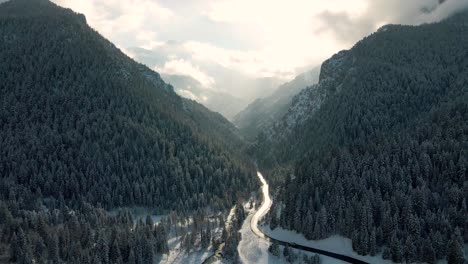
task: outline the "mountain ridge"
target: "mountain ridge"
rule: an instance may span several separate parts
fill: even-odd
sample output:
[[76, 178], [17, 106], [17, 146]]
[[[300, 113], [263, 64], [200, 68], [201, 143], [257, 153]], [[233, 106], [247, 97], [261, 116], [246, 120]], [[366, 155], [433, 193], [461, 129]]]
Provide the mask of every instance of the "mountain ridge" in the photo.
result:
[[466, 198], [468, 194], [466, 187], [467, 180], [468, 114], [468, 54], [465, 48], [468, 44], [468, 12], [463, 11], [441, 22], [416, 26], [390, 25], [361, 40], [349, 50], [338, 53], [323, 64], [319, 84], [305, 90], [297, 96], [285, 117], [271, 129], [274, 133], [260, 135], [253, 150], [261, 167], [272, 168], [268, 176], [274, 183], [278, 198], [270, 216], [272, 230], [278, 226], [301, 233], [308, 239], [321, 240], [337, 234], [351, 239], [353, 250], [362, 255], [374, 255], [382, 253], [383, 258], [398, 262], [433, 262], [446, 259], [452, 263], [464, 263], [463, 247], [468, 241], [468, 230]]
[[[33, 149], [48, 153], [67, 172], [57, 176], [53, 185], [64, 184], [68, 187], [61, 191], [49, 186], [52, 177], [40, 184], [41, 193], [57, 198], [62, 194], [66, 200], [79, 197], [95, 205], [100, 203], [106, 207], [126, 205], [124, 201], [110, 200], [101, 194], [103, 190], [115, 188], [116, 181], [110, 179], [118, 174], [119, 181], [125, 181], [127, 176], [139, 183], [156, 180], [162, 177], [180, 188], [197, 178], [193, 169], [196, 164], [200, 167], [196, 174], [204, 172], [207, 179], [214, 177], [216, 169], [206, 167], [212, 165], [222, 172], [215, 175], [220, 179], [232, 176], [233, 182], [248, 175], [247, 171], [255, 171], [240, 154], [245, 143], [238, 135], [236, 128], [221, 116], [196, 103], [179, 97], [170, 85], [164, 83], [159, 74], [132, 60], [107, 40], [83, 23], [81, 16], [43, 0], [26, 1], [22, 0], [13, 0], [0, 5], [0, 10], [23, 10], [27, 3], [32, 9], [44, 8], [45, 16], [0, 16], [2, 35], [6, 41], [1, 44], [2, 74], [2, 139], [4, 155], [1, 162], [4, 175], [18, 175], [19, 169], [9, 166], [16, 161], [29, 169], [30, 162], [42, 164], [35, 173], [18, 182], [16, 186], [34, 192], [26, 182], [36, 180], [36, 174], [48, 175], [51, 164], [38, 161], [34, 151], [25, 152], [24, 146], [28, 145]], [[120, 153], [127, 153], [129, 160], [146, 160], [148, 164], [138, 166], [153, 176], [155, 167], [164, 172], [154, 179], [140, 178], [139, 173], [131, 172], [130, 161], [124, 161]], [[100, 149], [97, 153], [75, 160], [81, 165], [77, 167], [73, 161], [53, 154], [54, 144], [60, 145], [62, 141], [68, 142], [58, 152], [69, 152], [78, 157], [84, 154], [76, 152]], [[86, 166], [94, 167], [98, 164], [109, 164], [109, 169], [96, 169], [102, 177], [109, 180], [100, 186], [102, 179], [87, 181]], [[176, 199], [170, 202], [169, 196], [175, 195], [157, 186], [161, 198], [155, 205], [168, 208], [180, 207]], [[62, 177], [71, 173], [78, 175], [77, 182], [88, 182], [88, 194], [80, 191], [84, 186], [66, 193], [77, 181], [67, 182]], [[186, 192], [182, 195], [198, 200], [191, 205], [196, 207], [207, 203], [207, 199], [195, 198], [198, 191]], [[183, 174], [180, 166], [193, 170], [185, 180], [176, 179]], [[226, 205], [232, 201], [235, 192], [234, 188], [228, 193], [214, 195], [232, 196], [222, 201]], [[141, 197], [133, 202], [137, 205], [151, 205]], [[187, 155], [192, 155], [192, 163], [183, 162]], [[33, 137], [26, 137], [24, 131], [37, 135]], [[118, 163], [128, 163], [123, 170]], [[169, 164], [165, 163], [170, 156], [173, 161]], [[48, 12], [59, 12], [57, 17]], [[20, 74], [24, 77], [13, 79]], [[224, 179], [226, 185], [232, 183]], [[52, 135], [53, 140], [45, 138]]]
[[290, 106], [293, 97], [307, 87], [312, 85], [317, 82], [320, 69], [316, 68], [310, 71], [300, 74], [294, 79], [281, 85], [270, 95], [266, 97], [257, 99], [236, 115], [233, 120], [234, 124], [239, 128], [241, 133], [248, 139], [253, 140], [260, 133], [272, 125], [277, 120], [286, 113], [287, 110]]

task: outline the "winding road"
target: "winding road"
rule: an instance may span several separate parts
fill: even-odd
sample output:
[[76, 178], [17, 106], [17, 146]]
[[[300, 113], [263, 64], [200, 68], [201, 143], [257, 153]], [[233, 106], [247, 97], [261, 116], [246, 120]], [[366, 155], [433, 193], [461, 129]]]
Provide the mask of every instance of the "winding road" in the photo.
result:
[[257, 175], [262, 184], [262, 188], [263, 198], [262, 204], [258, 210], [251, 219], [250, 226], [251, 230], [256, 236], [269, 242], [276, 242], [280, 245], [289, 247], [322, 255], [337, 259], [346, 262], [354, 264], [368, 264], [367, 262], [348, 256], [335, 253], [315, 248], [305, 246], [301, 245], [291, 242], [279, 240], [271, 237], [262, 232], [258, 227], [258, 223], [260, 219], [266, 215], [271, 208], [272, 202], [269, 192], [269, 187], [266, 181], [260, 172], [257, 172]]

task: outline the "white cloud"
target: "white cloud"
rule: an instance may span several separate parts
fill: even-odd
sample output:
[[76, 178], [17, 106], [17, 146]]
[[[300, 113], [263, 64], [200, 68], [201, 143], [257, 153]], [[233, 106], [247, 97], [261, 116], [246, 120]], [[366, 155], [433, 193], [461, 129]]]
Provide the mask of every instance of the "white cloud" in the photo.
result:
[[200, 70], [199, 67], [193, 66], [190, 62], [183, 59], [173, 59], [165, 63], [163, 67], [155, 67], [155, 71], [166, 74], [175, 75], [183, 75], [190, 76], [202, 84], [203, 87], [208, 88], [212, 88], [216, 81], [210, 76]]
[[118, 41], [122, 42], [126, 39], [126, 43], [116, 43], [119, 44], [131, 44], [138, 45], [155, 39], [149, 39], [155, 36], [156, 33], [151, 30], [154, 23], [168, 23], [174, 16], [173, 11], [160, 5], [157, 1], [149, 0], [128, 0], [124, 1], [118, 0], [51, 0], [62, 6], [70, 8], [77, 12], [85, 14], [90, 25], [97, 29], [100, 33], [114, 41]]
[[[319, 64], [324, 60], [340, 50], [349, 48], [357, 41], [386, 23], [417, 24], [441, 20], [457, 10], [468, 5], [468, 0], [448, 0], [437, 8], [438, 0], [270, 0], [97, 0], [52, 0], [59, 4], [85, 14], [90, 25], [119, 46], [130, 57], [152, 62], [147, 65], [165, 74], [183, 74], [195, 78], [205, 87], [224, 90], [235, 96], [255, 96], [259, 93], [251, 92], [253, 86], [239, 85], [233, 81], [239, 79], [243, 81], [264, 77], [291, 78], [307, 67]], [[135, 47], [143, 48], [152, 52], [136, 55], [129, 50]], [[420, 10], [424, 8], [434, 11], [424, 13]]]
[[202, 99], [198, 97], [190, 91], [188, 91], [190, 90], [181, 89], [177, 90], [177, 92], [180, 96], [193, 100], [200, 102], [207, 101]]
[[262, 68], [269, 72], [285, 72], [293, 71], [297, 68], [312, 64], [317, 64], [327, 57], [341, 49], [347, 47], [346, 43], [340, 43], [328, 32], [319, 32], [320, 28], [324, 26], [318, 15], [323, 12], [329, 10], [336, 12], [345, 12], [353, 17], [361, 15], [365, 10], [367, 3], [363, 0], [331, 0], [327, 1], [317, 0], [293, 0], [289, 1], [271, 0], [227, 0], [223, 1], [213, 1], [207, 14], [214, 21], [237, 24], [245, 26], [255, 25], [260, 29], [258, 33], [264, 41], [263, 48], [257, 51], [253, 60], [260, 63], [256, 67], [246, 66], [259, 74], [258, 68]]

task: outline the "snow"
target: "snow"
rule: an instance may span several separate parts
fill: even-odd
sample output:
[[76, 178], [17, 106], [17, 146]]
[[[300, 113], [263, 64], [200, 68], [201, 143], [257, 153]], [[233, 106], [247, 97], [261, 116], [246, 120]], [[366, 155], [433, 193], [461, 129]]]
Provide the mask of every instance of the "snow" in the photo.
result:
[[[259, 171], [257, 174], [262, 184], [263, 201], [261, 206], [256, 213], [251, 210], [250, 211], [246, 205], [244, 209], [250, 213], [242, 225], [240, 232], [242, 238], [238, 246], [238, 251], [241, 262], [245, 264], [256, 263], [268, 263], [270, 264], [285, 263], [286, 261], [283, 256], [277, 257], [271, 254], [268, 250], [270, 243], [256, 235], [254, 232], [258, 233], [262, 237], [264, 237], [262, 232], [258, 228], [258, 222], [270, 209], [272, 202], [269, 192], [269, 186]], [[341, 264], [346, 262], [323, 256], [320, 256], [323, 264]], [[310, 256], [315, 255], [311, 253], [294, 250], [295, 253], [304, 253]], [[282, 253], [283, 247], [280, 247]]]
[[269, 187], [260, 172], [256, 172], [262, 184], [263, 202], [259, 209], [254, 214], [251, 210], [248, 216], [244, 222], [240, 231], [241, 235], [241, 240], [238, 246], [238, 251], [240, 258], [243, 263], [272, 263], [268, 261], [272, 258], [268, 252], [269, 242], [259, 237], [264, 237], [263, 233], [258, 228], [258, 222], [270, 209], [272, 202], [269, 193]]
[[[212, 245], [205, 249], [197, 248], [190, 252], [188, 252], [183, 248], [181, 248], [182, 236], [176, 236], [172, 226], [168, 234], [168, 240], [169, 252], [168, 254], [164, 254], [156, 259], [156, 263], [167, 264], [172, 263], [176, 264], [195, 263], [202, 263], [212, 255], [215, 250]], [[155, 224], [160, 223], [165, 218], [169, 216], [157, 214], [157, 211], [142, 207], [131, 207], [129, 208], [117, 208], [108, 212], [111, 215], [117, 215], [121, 210], [128, 209], [132, 215], [135, 223], [140, 220], [145, 221], [149, 214]], [[178, 222], [177, 224], [178, 228], [184, 228], [187, 233], [194, 218], [190, 217], [184, 221], [186, 222]], [[222, 228], [218, 226], [211, 230], [213, 238], [220, 238], [222, 233]], [[235, 211], [235, 207], [233, 207], [228, 216], [225, 223], [229, 226], [232, 221], [232, 217]], [[214, 221], [212, 218], [210, 222]], [[214, 263], [220, 263], [219, 261]]]
[[190, 263], [201, 263], [212, 254], [212, 249], [210, 246], [208, 249], [195, 251], [188, 253], [180, 247], [181, 243], [180, 238], [171, 238], [168, 243], [170, 249], [169, 254], [164, 254], [158, 262], [158, 263], [165, 264], [173, 263], [176, 264], [181, 263], [179, 264]]
[[[181, 236], [175, 237], [173, 230], [171, 230], [169, 239], [168, 243], [169, 249], [169, 253], [164, 255], [159, 259], [157, 263], [166, 264], [172, 263], [176, 264], [195, 263], [202, 263], [211, 256], [215, 250], [211, 245], [205, 249], [197, 249], [188, 253], [185, 249], [181, 248]], [[214, 229], [213, 228], [212, 233], [213, 237], [221, 237], [222, 228], [218, 227]]]
[[[167, 217], [167, 215], [150, 215], [151, 218], [154, 224], [156, 224], [160, 222], [164, 217]], [[134, 217], [134, 221], [135, 223], [142, 219], [143, 223], [146, 219], [147, 215], [135, 215]]]
[[250, 224], [253, 216], [251, 213], [244, 222], [240, 231], [241, 235], [241, 240], [238, 246], [238, 251], [241, 261], [246, 264], [251, 263], [273, 263], [268, 261], [272, 258], [271, 257], [268, 251], [269, 243], [265, 240], [260, 238], [251, 231]]
[[[255, 212], [245, 207], [249, 214], [244, 222], [240, 231], [242, 237], [238, 247], [238, 251], [241, 262], [245, 264], [256, 263], [285, 263], [286, 261], [283, 256], [277, 257], [271, 254], [268, 250], [270, 243], [264, 239], [263, 232], [268, 235], [279, 240], [290, 242], [350, 256], [371, 263], [391, 264], [391, 261], [382, 259], [381, 255], [375, 256], [360, 256], [352, 250], [351, 240], [340, 236], [333, 236], [327, 239], [318, 241], [312, 241], [308, 240], [302, 235], [295, 232], [284, 230], [279, 228], [272, 230], [267, 226], [262, 226], [258, 229], [258, 224], [261, 219], [269, 210], [272, 204], [271, 198], [269, 194], [269, 186], [259, 171], [257, 175], [262, 184], [263, 202], [259, 209]], [[323, 264], [341, 264], [345, 262], [332, 258], [320, 255]], [[300, 255], [305, 254], [311, 256], [315, 254], [301, 251], [293, 249], [295, 253]], [[280, 247], [282, 253], [283, 247]]]
[[307, 246], [340, 254], [348, 256], [365, 261], [369, 263], [373, 263], [392, 264], [393, 262], [389, 260], [384, 260], [381, 255], [373, 256], [362, 256], [353, 251], [352, 247], [352, 243], [350, 239], [341, 236], [335, 235], [323, 240], [311, 241], [313, 240], [308, 240], [301, 234], [291, 231], [278, 228], [271, 230], [269, 226], [262, 226], [260, 229], [266, 234], [273, 238], [283, 241], [293, 242], [299, 245]]
[[226, 220], [226, 221], [225, 225], [227, 230], [230, 230], [232, 222], [232, 219], [235, 213], [236, 207], [237, 206], [233, 206], [230, 211]]
[[259, 219], [260, 219], [269, 211], [272, 204], [272, 201], [269, 194], [269, 186], [264, 178], [260, 172], [257, 172], [257, 175], [260, 180], [262, 184], [263, 201], [261, 206], [256, 213], [252, 216], [251, 223], [252, 230], [257, 236], [264, 237], [264, 234], [258, 229], [258, 225]]
[[[221, 254], [224, 248], [225, 244], [226, 243], [221, 243], [218, 247], [217, 249], [213, 249], [214, 253], [215, 254], [212, 253], [210, 257], [205, 257], [206, 261], [211, 264], [217, 263], [221, 263]], [[232, 219], [235, 215], [236, 205], [232, 207], [228, 216], [225, 223], [225, 227], [228, 232], [231, 228], [232, 223]], [[222, 231], [221, 227], [218, 232], [220, 237]]]
[[110, 211], [108, 213], [113, 216], [117, 215], [119, 212], [125, 209], [130, 211], [134, 219], [134, 223], [139, 222], [137, 221], [142, 220], [144, 223], [147, 217], [149, 214], [155, 224], [159, 223], [163, 218], [167, 216], [168, 215], [156, 214], [154, 210], [151, 210], [147, 208], [141, 207], [129, 207], [127, 208], [117, 208]]
[[[270, 243], [265, 240], [260, 238], [253, 233], [250, 227], [250, 222], [252, 218], [252, 213], [245, 221], [240, 231], [243, 239], [239, 242], [238, 250], [241, 262], [245, 264], [254, 264], [259, 263], [278, 264], [287, 263], [286, 259], [281, 255], [279, 258], [271, 254], [268, 250]], [[347, 264], [345, 262], [328, 257], [324, 256], [320, 256], [323, 264]], [[301, 252], [303, 251], [292, 249], [297, 254], [301, 254], [303, 253], [309, 256], [313, 256], [315, 254], [308, 252]], [[280, 246], [280, 251], [282, 255], [283, 247]]]

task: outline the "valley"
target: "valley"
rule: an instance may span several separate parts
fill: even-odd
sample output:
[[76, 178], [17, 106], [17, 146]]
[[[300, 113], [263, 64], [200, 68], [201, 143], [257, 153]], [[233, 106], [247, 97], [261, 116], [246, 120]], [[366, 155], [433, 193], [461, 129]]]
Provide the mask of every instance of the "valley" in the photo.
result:
[[[249, 264], [258, 263], [337, 264], [396, 263], [467, 264], [468, 247], [468, 2], [455, 0], [394, 4], [363, 0], [363, 7], [350, 0], [354, 14], [313, 3], [268, 2], [269, 7], [236, 1], [168, 1], [156, 0], [126, 1], [0, 0], [0, 263], [25, 264], [135, 264], [172, 263]], [[388, 22], [375, 18], [387, 13]], [[280, 20], [285, 13], [298, 16]], [[320, 10], [313, 14], [304, 10]]]

